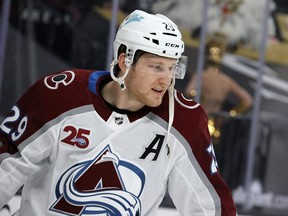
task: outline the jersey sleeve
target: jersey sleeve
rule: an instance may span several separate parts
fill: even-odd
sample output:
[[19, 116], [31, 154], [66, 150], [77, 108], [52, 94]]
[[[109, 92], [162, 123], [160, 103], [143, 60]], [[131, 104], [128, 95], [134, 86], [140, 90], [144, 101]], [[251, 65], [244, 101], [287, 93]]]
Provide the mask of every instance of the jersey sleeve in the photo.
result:
[[[77, 105], [70, 99], [75, 96], [71, 93], [80, 87], [75, 81], [75, 73], [72, 71], [61, 71], [39, 80], [26, 91], [23, 95], [16, 103], [1, 123], [0, 128], [0, 208], [7, 203], [27, 180], [42, 168], [48, 164], [54, 147], [59, 135], [58, 125], [62, 118], [62, 114]], [[83, 103], [80, 98], [77, 103]], [[71, 104], [66, 102], [71, 100]]]
[[180, 150], [179, 155], [174, 167], [171, 171], [170, 177], [168, 181], [168, 187], [169, 193], [175, 205], [181, 214], [182, 215], [192, 215], [197, 213], [201, 213], [204, 215], [215, 215], [230, 216], [237, 215], [235, 205], [232, 198], [231, 192], [219, 173], [218, 166], [210, 136], [208, 129], [208, 124], [207, 117], [202, 107], [193, 101], [188, 101], [179, 94], [178, 94], [176, 98], [178, 102], [175, 107], [175, 118], [174, 126], [181, 135], [181, 139], [178, 140], [183, 148]]
[[27, 178], [37, 172], [40, 168], [41, 161], [44, 160], [51, 150], [50, 142], [47, 142], [45, 148], [41, 149], [41, 157], [35, 148], [30, 148], [30, 142], [33, 142], [34, 137], [28, 138], [34, 133], [41, 128], [41, 117], [44, 113], [41, 110], [41, 98], [39, 95], [41, 92], [41, 85], [37, 82], [24, 94], [4, 119], [1, 124], [0, 137], [1, 142], [0, 153], [0, 160], [1, 164], [0, 169], [0, 207], [7, 203], [17, 191], [25, 182]]

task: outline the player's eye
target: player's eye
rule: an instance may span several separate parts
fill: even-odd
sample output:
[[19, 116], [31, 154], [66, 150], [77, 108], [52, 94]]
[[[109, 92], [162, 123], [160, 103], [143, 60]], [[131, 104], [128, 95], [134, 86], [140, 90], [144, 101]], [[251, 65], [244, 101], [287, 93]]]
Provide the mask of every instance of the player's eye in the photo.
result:
[[149, 66], [153, 71], [158, 73], [166, 71], [165, 70], [161, 65], [153, 64]]
[[161, 67], [159, 65], [155, 65], [152, 64], [148, 66], [153, 70], [157, 71], [161, 70]]

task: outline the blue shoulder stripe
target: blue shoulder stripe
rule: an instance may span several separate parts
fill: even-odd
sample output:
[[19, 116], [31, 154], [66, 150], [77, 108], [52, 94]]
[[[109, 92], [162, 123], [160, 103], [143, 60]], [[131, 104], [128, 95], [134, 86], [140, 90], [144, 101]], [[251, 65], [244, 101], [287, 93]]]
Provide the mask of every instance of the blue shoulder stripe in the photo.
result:
[[109, 75], [109, 72], [105, 71], [94, 71], [96, 72], [92, 72], [89, 78], [89, 83], [88, 88], [97, 95], [96, 86], [97, 80], [98, 82], [99, 77]]

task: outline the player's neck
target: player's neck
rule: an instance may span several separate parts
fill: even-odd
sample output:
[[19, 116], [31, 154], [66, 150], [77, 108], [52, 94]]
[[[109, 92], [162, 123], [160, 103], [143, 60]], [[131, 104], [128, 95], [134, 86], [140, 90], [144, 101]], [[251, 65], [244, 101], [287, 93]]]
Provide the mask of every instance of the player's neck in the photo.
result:
[[139, 110], [145, 106], [141, 104], [134, 101], [130, 99], [127, 93], [127, 89], [123, 91], [119, 86], [119, 84], [114, 81], [111, 81], [104, 86], [101, 91], [102, 96], [106, 102], [119, 109], [123, 109], [128, 110], [134, 112]]

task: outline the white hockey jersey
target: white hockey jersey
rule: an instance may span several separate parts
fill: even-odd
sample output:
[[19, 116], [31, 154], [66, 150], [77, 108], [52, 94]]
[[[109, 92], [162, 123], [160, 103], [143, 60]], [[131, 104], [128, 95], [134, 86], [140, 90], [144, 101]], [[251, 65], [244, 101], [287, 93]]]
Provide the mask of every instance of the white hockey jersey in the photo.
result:
[[222, 179], [217, 169], [217, 164], [207, 127], [207, 119], [202, 108], [195, 102], [185, 100], [179, 92], [175, 92], [175, 110], [173, 126], [169, 136], [169, 143], [166, 142], [168, 119], [168, 94], [164, 96], [162, 105], [156, 108], [145, 107], [136, 112], [130, 112], [126, 110], [120, 110], [106, 103], [100, 93], [101, 87], [111, 80], [109, 73], [101, 71], [76, 70], [58, 72], [37, 81], [20, 99], [4, 119], [1, 124], [0, 142], [0, 209], [12, 197], [23, 184], [20, 216], [77, 215], [133, 216], [140, 215], [151, 216], [155, 215], [168, 187], [169, 193], [177, 209], [184, 216], [201, 215], [214, 216], [218, 215], [233, 216], [237, 213], [229, 189]]

